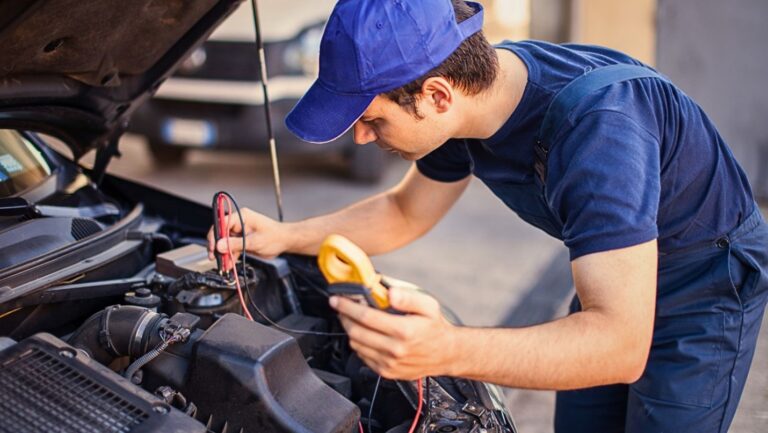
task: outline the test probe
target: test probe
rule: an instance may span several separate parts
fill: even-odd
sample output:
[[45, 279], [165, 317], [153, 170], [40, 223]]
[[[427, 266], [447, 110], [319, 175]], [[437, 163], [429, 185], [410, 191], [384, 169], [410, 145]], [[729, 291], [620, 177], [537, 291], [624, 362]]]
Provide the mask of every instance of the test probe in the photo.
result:
[[[229, 236], [229, 217], [232, 212], [232, 203], [228, 194], [222, 191], [214, 194], [212, 202], [213, 220], [213, 229], [215, 245], [218, 245], [219, 241], [224, 238]], [[218, 248], [214, 248], [214, 254], [217, 265], [217, 270], [221, 276], [229, 277], [231, 269], [234, 270], [231, 255], [226, 253], [223, 254], [218, 251]]]

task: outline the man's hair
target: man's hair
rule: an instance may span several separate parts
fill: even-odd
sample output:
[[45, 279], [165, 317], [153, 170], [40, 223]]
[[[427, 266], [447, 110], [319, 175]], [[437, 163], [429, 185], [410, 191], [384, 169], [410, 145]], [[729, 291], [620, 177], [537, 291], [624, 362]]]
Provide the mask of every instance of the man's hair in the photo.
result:
[[[498, 69], [498, 58], [494, 49], [487, 40], [481, 30], [463, 41], [459, 47], [445, 60], [439, 65], [421, 77], [399, 88], [385, 93], [386, 97], [395, 102], [418, 118], [423, 118], [416, 108], [416, 97], [421, 91], [423, 83], [428, 79], [434, 77], [442, 77], [448, 80], [453, 85], [469, 95], [475, 95], [490, 87], [497, 75]], [[462, 0], [451, 0], [457, 21], [461, 22], [470, 17], [476, 12]]]

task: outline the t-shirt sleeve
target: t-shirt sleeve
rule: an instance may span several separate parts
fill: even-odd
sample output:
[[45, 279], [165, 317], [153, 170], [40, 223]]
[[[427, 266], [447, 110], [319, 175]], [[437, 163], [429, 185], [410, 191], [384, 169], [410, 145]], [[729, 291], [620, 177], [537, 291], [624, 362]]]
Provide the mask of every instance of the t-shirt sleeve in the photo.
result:
[[418, 170], [424, 175], [434, 180], [445, 182], [454, 182], [465, 178], [472, 173], [471, 160], [464, 140], [450, 140], [445, 143], [427, 155], [416, 162]]
[[632, 246], [658, 238], [657, 215], [660, 197], [660, 148], [657, 138], [627, 115], [613, 111], [595, 111], [585, 115], [568, 131], [560, 131], [561, 140], [555, 139], [549, 155], [547, 186], [549, 205], [563, 223], [563, 241], [570, 251], [571, 260], [587, 254]]

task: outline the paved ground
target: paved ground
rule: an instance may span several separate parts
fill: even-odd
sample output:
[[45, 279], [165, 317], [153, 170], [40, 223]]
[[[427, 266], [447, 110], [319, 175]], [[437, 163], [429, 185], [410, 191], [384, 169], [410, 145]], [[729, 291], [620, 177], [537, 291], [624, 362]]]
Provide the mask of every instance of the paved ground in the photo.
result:
[[[567, 260], [564, 249], [559, 243], [525, 224], [509, 211], [479, 183], [475, 182], [448, 216], [430, 233], [413, 245], [393, 253], [374, 258], [375, 265], [382, 271], [425, 287], [458, 313], [468, 325], [487, 326], [503, 324], [518, 326], [541, 320], [541, 314], [564, 313], [563, 295], [569, 284]], [[271, 216], [276, 216], [269, 161], [263, 156], [193, 152], [186, 165], [173, 169], [153, 167], [142, 140], [128, 136], [120, 146], [125, 155], [111, 166], [111, 171], [204, 203], [209, 203], [213, 192], [224, 189], [232, 193], [241, 205], [253, 208]], [[340, 161], [319, 161], [315, 158], [311, 161], [296, 159], [282, 161], [285, 215], [287, 220], [295, 220], [336, 209], [395, 183], [409, 166], [401, 161], [393, 161], [383, 182], [376, 186], [353, 185], [343, 178]], [[768, 433], [768, 329], [768, 323], [764, 322], [760, 345], [742, 403], [731, 431], [735, 433]], [[547, 433], [552, 431], [553, 392], [509, 390], [507, 394], [509, 406], [522, 433]], [[552, 303], [549, 291], [558, 291], [560, 302]], [[533, 307], [523, 311], [517, 306], [524, 301]]]

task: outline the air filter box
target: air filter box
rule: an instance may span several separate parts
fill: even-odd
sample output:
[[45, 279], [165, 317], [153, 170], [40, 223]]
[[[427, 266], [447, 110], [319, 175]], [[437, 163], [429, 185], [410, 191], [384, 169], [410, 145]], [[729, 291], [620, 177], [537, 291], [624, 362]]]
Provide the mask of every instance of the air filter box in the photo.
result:
[[[213, 418], [208, 421], [215, 430], [225, 422], [230, 430], [248, 433], [356, 433], [360, 414], [357, 406], [322, 382], [311, 370], [294, 338], [278, 330], [253, 322], [234, 314], [227, 314], [207, 329], [196, 345], [185, 395], [196, 403], [199, 411], [197, 419]], [[217, 419], [217, 415], [227, 417]]]
[[38, 334], [13, 345], [6, 338], [0, 347], [0, 379], [0, 431], [34, 433], [95, 433], [206, 432], [205, 426], [163, 402], [50, 334]]

